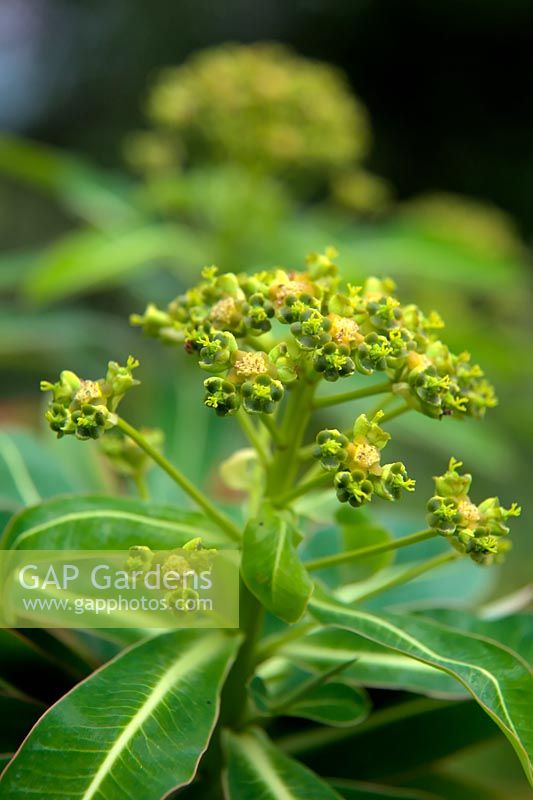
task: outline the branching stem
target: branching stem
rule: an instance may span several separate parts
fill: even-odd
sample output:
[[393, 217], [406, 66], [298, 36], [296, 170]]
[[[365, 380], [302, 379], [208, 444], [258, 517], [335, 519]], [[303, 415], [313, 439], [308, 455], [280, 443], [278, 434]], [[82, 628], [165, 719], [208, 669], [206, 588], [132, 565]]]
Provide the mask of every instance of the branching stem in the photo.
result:
[[423, 530], [401, 538], [379, 544], [322, 557], [306, 562], [305, 565], [309, 571], [313, 571], [357, 560], [360, 558], [371, 556], [390, 551], [395, 550], [433, 538], [439, 535], [435, 530], [429, 529]]

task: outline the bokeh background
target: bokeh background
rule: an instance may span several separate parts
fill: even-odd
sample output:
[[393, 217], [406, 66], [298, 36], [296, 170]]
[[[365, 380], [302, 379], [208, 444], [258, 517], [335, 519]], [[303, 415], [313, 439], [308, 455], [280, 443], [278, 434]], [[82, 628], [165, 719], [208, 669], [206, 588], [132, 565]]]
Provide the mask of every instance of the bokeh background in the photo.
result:
[[[229, 421], [214, 420], [201, 403], [201, 380], [179, 354], [163, 350], [128, 325], [129, 313], [142, 311], [148, 301], [168, 303], [206, 263], [240, 271], [282, 264], [297, 269], [307, 252], [334, 243], [340, 251], [339, 265], [353, 282], [371, 273], [395, 278], [401, 297], [441, 311], [447, 325], [445, 338], [455, 350], [469, 349], [495, 384], [501, 404], [483, 422], [435, 422], [416, 415], [391, 422], [395, 452], [417, 478], [419, 491], [394, 518], [380, 511], [387, 522], [410, 531], [420, 516], [432, 479], [453, 451], [475, 475], [475, 497], [498, 494], [505, 505], [518, 498], [525, 510], [515, 527], [514, 548], [505, 566], [482, 578], [462, 575], [452, 590], [474, 602], [488, 602], [522, 591], [531, 574], [531, 458], [533, 453], [531, 303], [531, 275], [533, 152], [533, 9], [527, 0], [387, 3], [383, 0], [270, 0], [263, 2], [196, 0], [113, 0], [2, 0], [0, 11], [0, 352], [2, 395], [0, 406], [0, 514], [5, 519], [20, 506], [63, 491], [132, 491], [102, 465], [96, 448], [68, 441], [56, 444], [41, 422], [38, 381], [66, 367], [96, 378], [108, 358], [123, 360], [131, 351], [141, 359], [143, 385], [127, 406], [133, 422], [164, 427], [167, 451], [190, 476], [223, 500], [228, 498], [215, 465], [232, 451], [236, 434]], [[289, 171], [260, 169], [227, 153], [183, 155], [133, 137], [131, 132], [150, 129], [146, 111], [150, 89], [163, 67], [180, 65], [198, 51], [228, 43], [265, 42], [282, 42], [305, 58], [328, 62], [345, 72], [348, 87], [366, 110], [367, 143], [355, 166], [300, 182]], [[483, 756], [483, 770], [494, 765], [495, 781], [506, 773], [518, 793], [522, 778], [506, 760], [506, 749]], [[152, 496], [166, 503], [179, 499], [174, 488], [154, 473], [149, 477]], [[479, 769], [472, 753], [453, 760], [453, 771]]]

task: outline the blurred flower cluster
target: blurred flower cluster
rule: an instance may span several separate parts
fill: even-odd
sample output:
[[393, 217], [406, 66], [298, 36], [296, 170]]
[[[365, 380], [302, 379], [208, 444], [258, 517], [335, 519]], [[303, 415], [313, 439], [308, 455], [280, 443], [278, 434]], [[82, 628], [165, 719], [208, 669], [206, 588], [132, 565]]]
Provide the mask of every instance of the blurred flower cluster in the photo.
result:
[[381, 465], [381, 452], [391, 437], [378, 424], [384, 413], [380, 410], [370, 421], [365, 414], [360, 415], [355, 422], [351, 439], [337, 430], [323, 430], [317, 435], [314, 455], [325, 470], [335, 470], [334, 484], [339, 502], [347, 502], [354, 507], [358, 507], [371, 500], [374, 493], [383, 498], [392, 501], [400, 499], [402, 490], [414, 491], [415, 481], [408, 477], [404, 463], [398, 462]]
[[131, 135], [126, 147], [127, 160], [143, 171], [159, 171], [181, 163], [230, 162], [265, 173], [301, 176], [321, 176], [355, 165], [365, 154], [369, 145], [370, 133], [366, 111], [352, 94], [342, 74], [332, 66], [300, 57], [279, 44], [260, 43], [252, 45], [226, 45], [197, 53], [181, 66], [166, 69], [155, 82], [148, 97], [147, 112], [151, 130]]
[[130, 355], [124, 367], [113, 361], [109, 362], [106, 377], [96, 380], [85, 380], [80, 378], [73, 372], [66, 370], [62, 371], [56, 383], [41, 381], [41, 391], [52, 391], [52, 399], [46, 414], [46, 418], [51, 428], [59, 438], [65, 435], [74, 435], [80, 440], [96, 439], [116, 424], [116, 410], [126, 391], [139, 383], [133, 376], [133, 371], [140, 363]]
[[520, 516], [521, 509], [514, 502], [508, 510], [501, 506], [497, 497], [491, 497], [477, 505], [472, 502], [468, 494], [472, 479], [470, 474], [460, 474], [458, 470], [463, 464], [452, 458], [444, 475], [435, 477], [435, 494], [428, 503], [428, 525], [448, 537], [453, 545], [459, 552], [468, 554], [476, 562], [486, 564], [498, 559], [509, 550], [511, 543], [504, 537], [510, 532], [506, 523], [509, 517]]
[[197, 357], [200, 368], [212, 374], [204, 383], [207, 394], [204, 402], [222, 416], [233, 413], [242, 406], [247, 413], [272, 414], [287, 388], [300, 380], [316, 383], [322, 379], [331, 382], [358, 374], [366, 377], [381, 372], [387, 379], [386, 390], [403, 399], [408, 406], [430, 417], [457, 416], [483, 416], [485, 409], [496, 404], [494, 392], [479, 366], [472, 364], [468, 353], [453, 354], [438, 337], [444, 323], [434, 311], [426, 315], [415, 305], [402, 305], [394, 294], [395, 286], [389, 279], [367, 278], [361, 286], [342, 285], [334, 259], [338, 255], [332, 247], [323, 254], [308, 255], [306, 270], [299, 272], [278, 268], [253, 274], [218, 273], [217, 267], [205, 268], [200, 283], [172, 301], [164, 311], [150, 303], [143, 315], [132, 315], [132, 323], [141, 326], [147, 334], [167, 343], [182, 343], [188, 353]]

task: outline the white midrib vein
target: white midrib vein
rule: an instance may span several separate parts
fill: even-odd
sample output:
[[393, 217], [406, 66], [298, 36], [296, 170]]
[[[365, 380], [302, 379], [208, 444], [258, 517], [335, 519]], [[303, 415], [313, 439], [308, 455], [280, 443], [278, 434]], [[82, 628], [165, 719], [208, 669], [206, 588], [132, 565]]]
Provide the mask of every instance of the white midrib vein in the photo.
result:
[[177, 522], [167, 521], [156, 518], [123, 511], [108, 509], [75, 512], [60, 516], [51, 521], [37, 525], [20, 534], [15, 540], [10, 549], [17, 549], [20, 542], [25, 540], [31, 536], [51, 528], [55, 528], [66, 523], [88, 519], [108, 518], [117, 519], [124, 519], [146, 525], [148, 521], [151, 526], [180, 532], [196, 534], [200, 531], [198, 528]]
[[268, 757], [260, 746], [250, 734], [242, 737], [243, 741], [241, 745], [243, 753], [253, 768], [258, 774], [261, 780], [273, 798], [277, 800], [301, 800], [290, 791], [280, 778]]
[[212, 636], [200, 642], [183, 655], [166, 671], [155, 685], [150, 695], [128, 723], [109, 751], [80, 800], [90, 800], [95, 797], [101, 785], [130, 741], [142, 727], [144, 723], [175, 685], [179, 679], [185, 676], [192, 669], [200, 667], [204, 661], [210, 661], [213, 657], [213, 650], [216, 645]]
[[[356, 619], [365, 619], [378, 624], [379, 627], [387, 629], [400, 639], [406, 641], [412, 646], [431, 658], [435, 659], [438, 663], [454, 665], [464, 667], [478, 672], [485, 676], [488, 681], [493, 684], [498, 697], [508, 725], [509, 729], [518, 740], [519, 738], [509, 713], [497, 679], [488, 671], [478, 665], [472, 664], [440, 655], [410, 636], [400, 629], [382, 619], [373, 617], [372, 615], [360, 611], [354, 612], [350, 609], [339, 608], [333, 605], [315, 599], [313, 604], [338, 614], [345, 614], [349, 617], [352, 616]], [[393, 647], [393, 645], [387, 645]]]

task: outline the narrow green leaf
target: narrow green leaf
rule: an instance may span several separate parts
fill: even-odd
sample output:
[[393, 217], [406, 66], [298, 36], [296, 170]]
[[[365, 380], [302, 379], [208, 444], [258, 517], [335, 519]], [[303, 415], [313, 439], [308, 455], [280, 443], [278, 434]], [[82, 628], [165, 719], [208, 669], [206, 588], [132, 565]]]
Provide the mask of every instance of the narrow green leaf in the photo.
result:
[[283, 664], [281, 673], [260, 672], [251, 682], [250, 689], [254, 703], [259, 710], [268, 714], [299, 717], [335, 727], [344, 727], [358, 724], [367, 717], [370, 707], [369, 698], [364, 691], [354, 686], [345, 678], [350, 664], [349, 660], [342, 663], [338, 663], [319, 673], [311, 674], [287, 662]]
[[432, 621], [405, 615], [376, 616], [341, 604], [324, 596], [315, 597], [310, 605], [311, 614], [322, 623], [347, 629], [375, 642], [442, 670], [458, 680], [472, 695], [501, 729], [514, 747], [529, 779], [533, 783], [532, 755], [533, 751], [533, 727], [530, 714], [533, 701], [533, 678], [525, 663], [518, 656], [487, 639], [448, 628]]
[[0, 798], [14, 800], [34, 795], [45, 800], [57, 800], [59, 786], [62, 794], [72, 800], [101, 800], [118, 796], [138, 800], [159, 800], [163, 794], [189, 783], [194, 776], [199, 761], [207, 746], [218, 715], [220, 689], [233, 660], [239, 643], [238, 637], [228, 637], [219, 632], [182, 631], [162, 635], [142, 643], [125, 652], [76, 687], [45, 714], [31, 733], [5, 772], [0, 783]]
[[197, 235], [191, 230], [176, 224], [153, 224], [109, 231], [104, 233], [97, 231], [84, 231], [71, 234], [54, 244], [44, 252], [36, 266], [26, 277], [25, 288], [28, 297], [35, 301], [49, 302], [104, 285], [116, 285], [135, 270], [158, 264], [191, 264], [197, 267], [205, 262], [205, 252]]
[[227, 771], [224, 778], [225, 797], [229, 800], [340, 800], [340, 796], [316, 775], [305, 767], [282, 753], [269, 741], [265, 734], [255, 728], [240, 735], [226, 732], [224, 739], [227, 758]]
[[258, 598], [269, 611], [287, 622], [296, 622], [304, 612], [313, 589], [313, 584], [297, 555], [295, 541], [297, 534], [288, 521], [280, 515], [264, 509], [262, 514], [249, 522], [245, 530], [243, 539], [242, 570], [243, 579], [251, 592]]
[[97, 550], [102, 549], [127, 549], [131, 546], [141, 544], [160, 549], [172, 549], [195, 537], [201, 536], [206, 544], [219, 544], [223, 540], [220, 534], [214, 532], [211, 524], [198, 512], [185, 512], [171, 507], [159, 506], [130, 498], [95, 496], [68, 496], [54, 499], [23, 511], [16, 515], [8, 525], [0, 542], [2, 549], [44, 550], [69, 549]]
[[60, 199], [68, 210], [95, 224], [107, 227], [111, 224], [134, 218], [135, 211], [127, 199], [131, 189], [129, 182], [124, 178], [98, 169], [71, 155], [39, 143], [12, 136], [4, 135], [0, 139], [0, 173], [9, 175], [50, 193]]
[[326, 627], [306, 635], [288, 644], [279, 651], [280, 657], [314, 669], [324, 669], [356, 659], [343, 673], [344, 678], [353, 680], [362, 685], [370, 687], [410, 691], [434, 697], [457, 698], [465, 695], [465, 691], [456, 680], [440, 670], [375, 643], [350, 631]]

